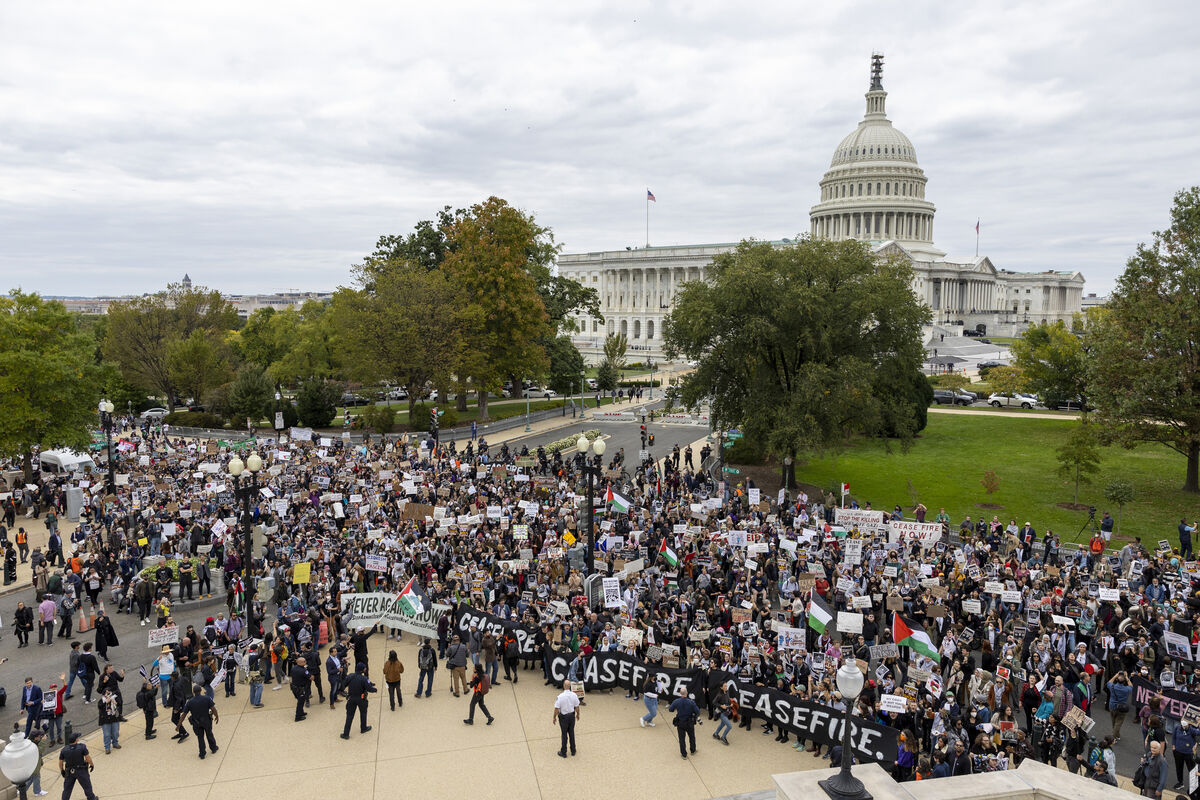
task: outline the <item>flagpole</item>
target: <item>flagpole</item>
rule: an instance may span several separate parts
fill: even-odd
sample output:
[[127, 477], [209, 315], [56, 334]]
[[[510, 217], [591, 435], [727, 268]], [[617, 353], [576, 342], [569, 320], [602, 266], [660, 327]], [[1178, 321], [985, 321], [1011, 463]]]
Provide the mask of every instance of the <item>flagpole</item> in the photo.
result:
[[646, 247], [649, 248], [649, 233], [648, 235], [649, 227], [649, 193], [648, 190], [645, 198], [646, 214]]
[[976, 234], [977, 232], [976, 240], [976, 244], [975, 257], [978, 258], [979, 254], [979, 240], [980, 226], [979, 219], [977, 219]]

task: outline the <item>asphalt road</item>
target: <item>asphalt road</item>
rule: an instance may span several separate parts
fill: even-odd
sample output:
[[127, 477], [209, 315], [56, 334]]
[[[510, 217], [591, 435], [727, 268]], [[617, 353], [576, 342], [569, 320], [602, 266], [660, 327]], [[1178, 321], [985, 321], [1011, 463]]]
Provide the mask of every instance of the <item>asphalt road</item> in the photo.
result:
[[[57, 682], [61, 674], [67, 672], [71, 640], [95, 641], [94, 631], [74, 635], [71, 639], [56, 639], [50, 647], [38, 645], [36, 625], [28, 647], [18, 649], [18, 641], [12, 630], [11, 621], [18, 602], [34, 604], [34, 592], [31, 587], [0, 598], [0, 616], [4, 623], [3, 636], [0, 640], [0, 656], [10, 660], [0, 668], [0, 684], [7, 692], [7, 703], [0, 711], [0, 730], [8, 732], [19, 719], [23, 729], [25, 717], [19, 717], [21, 691], [25, 676], [31, 676], [42, 689]], [[140, 686], [139, 665], [149, 667], [157, 654], [146, 645], [151, 623], [144, 627], [139, 624], [137, 615], [118, 614], [106, 603], [121, 646], [108, 650], [113, 665], [127, 672], [122, 687], [126, 716], [136, 725], [141, 722], [133, 698]], [[225, 609], [219, 574], [214, 581], [214, 588], [220, 592], [211, 599], [188, 602], [176, 607], [175, 617], [181, 629], [192, 623], [200, 630], [206, 617]], [[77, 680], [72, 690], [73, 698], [66, 703], [64, 723], [69, 720], [76, 730], [88, 732], [98, 728], [97, 705], [84, 705], [81, 683]]]

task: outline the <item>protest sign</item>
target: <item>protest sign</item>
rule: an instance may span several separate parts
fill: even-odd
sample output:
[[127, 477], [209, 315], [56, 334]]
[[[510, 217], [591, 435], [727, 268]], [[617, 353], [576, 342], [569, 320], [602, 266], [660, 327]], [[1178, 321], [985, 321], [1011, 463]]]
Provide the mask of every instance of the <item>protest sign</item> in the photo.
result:
[[148, 636], [148, 647], [153, 648], [157, 648], [167, 644], [173, 644], [179, 642], [179, 629], [177, 625], [169, 625], [163, 627], [150, 630]]
[[880, 707], [882, 711], [890, 713], [906, 713], [908, 700], [902, 696], [891, 694], [884, 694], [880, 696]]
[[620, 591], [619, 579], [615, 578], [603, 578], [603, 590], [604, 606], [607, 608], [618, 608], [622, 606]]
[[386, 572], [388, 568], [387, 557], [382, 554], [367, 554], [365, 557], [365, 567], [367, 571], [382, 572]]
[[837, 620], [837, 629], [840, 633], [853, 634], [857, 634], [862, 632], [863, 620], [863, 614], [855, 612], [847, 612], [843, 611], [838, 613]]

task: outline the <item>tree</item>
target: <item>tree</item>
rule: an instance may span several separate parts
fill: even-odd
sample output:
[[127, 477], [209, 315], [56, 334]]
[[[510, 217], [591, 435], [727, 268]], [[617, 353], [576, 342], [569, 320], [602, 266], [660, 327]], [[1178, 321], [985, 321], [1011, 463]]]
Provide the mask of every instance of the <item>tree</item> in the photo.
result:
[[1183, 492], [1200, 492], [1200, 186], [1176, 193], [1168, 229], [1154, 233], [1152, 245], [1140, 244], [1128, 263], [1108, 304], [1088, 329], [1089, 352], [1087, 378], [1098, 421], [1108, 436], [1128, 447], [1147, 441], [1164, 444], [1187, 458]]
[[462, 301], [460, 289], [452, 284], [443, 272], [420, 269], [402, 262], [393, 262], [387, 270], [380, 269], [358, 289], [340, 288], [335, 294], [330, 313], [330, 324], [338, 331], [337, 352], [349, 375], [364, 381], [387, 380], [397, 382], [408, 389], [410, 413], [428, 383], [445, 388], [457, 371], [474, 366], [467, 343], [470, 331], [481, 326], [482, 318], [478, 307]]
[[793, 482], [795, 457], [800, 451], [842, 447], [853, 435], [897, 436], [905, 447], [920, 429], [924, 402], [916, 402], [911, 387], [926, 381], [920, 370], [924, 357], [921, 328], [931, 314], [911, 291], [912, 266], [901, 259], [877, 260], [861, 242], [804, 238], [784, 246], [745, 240], [734, 251], [716, 256], [705, 281], [685, 284], [664, 327], [668, 353], [697, 361], [699, 366], [682, 380], [682, 403], [694, 408], [707, 398], [717, 428], [742, 427], [745, 437], [779, 458], [792, 458], [787, 480]]
[[237, 316], [235, 308], [217, 292], [200, 287], [186, 288], [179, 284], [172, 284], [163, 292], [109, 304], [104, 356], [118, 365], [129, 382], [162, 393], [170, 410], [174, 409], [180, 390], [171, 369], [169, 349], [173, 343], [189, 337], [196, 330], [222, 335], [237, 326]]
[[[1087, 399], [1087, 361], [1083, 339], [1067, 327], [1062, 320], [1056, 322], [1035, 324], [1027, 330], [1023, 336], [1012, 344], [1014, 365], [1020, 372], [1027, 387], [1044, 398]], [[1081, 314], [1078, 326], [1082, 328], [1083, 319]], [[1084, 401], [1083, 406], [1086, 412], [1087, 405]]]
[[937, 385], [942, 388], [948, 389], [954, 391], [963, 390], [972, 384], [969, 377], [959, 371], [952, 373], [948, 373], [937, 376]]
[[395, 407], [384, 405], [371, 405], [366, 408], [362, 414], [364, 426], [380, 434], [390, 433], [395, 428], [396, 411]]
[[301, 382], [296, 398], [296, 406], [299, 418], [307, 426], [315, 428], [328, 426], [336, 416], [338, 403], [342, 390], [342, 385], [317, 378], [311, 378]]
[[539, 289], [539, 276], [548, 274], [558, 249], [549, 229], [537, 224], [533, 216], [512, 207], [503, 200], [492, 196], [485, 202], [457, 212], [450, 223], [442, 227], [450, 246], [441, 268], [455, 289], [455, 300], [480, 321], [466, 329], [467, 347], [455, 370], [460, 380], [471, 378], [479, 394], [479, 419], [487, 420], [487, 392], [498, 390], [503, 378], [517, 379], [544, 374], [548, 365], [543, 345], [554, 331]]
[[264, 369], [258, 364], [246, 364], [239, 369], [228, 390], [228, 403], [232, 420], [235, 426], [240, 426], [242, 421], [248, 419], [254, 424], [266, 414], [273, 399], [275, 389]]
[[1056, 451], [1059, 464], [1058, 475], [1064, 479], [1074, 481], [1074, 503], [1079, 504], [1079, 487], [1081, 483], [1087, 484], [1091, 483], [1091, 475], [1098, 473], [1100, 469], [1100, 457], [1096, 436], [1091, 427], [1081, 424], [1073, 430], [1064, 443]]
[[91, 441], [88, 428], [97, 423], [96, 408], [100, 371], [95, 362], [94, 340], [89, 334], [80, 332], [75, 319], [61, 303], [43, 300], [39, 295], [25, 293], [17, 289], [0, 298], [0, 455], [22, 459], [26, 480], [32, 481], [31, 447], [49, 449], [61, 447], [86, 450]]
[[608, 334], [603, 344], [603, 355], [597, 370], [597, 384], [599, 389], [606, 391], [616, 391], [620, 378], [620, 371], [625, 368], [628, 343], [627, 338], [624, 333]]
[[1131, 483], [1121, 479], [1114, 479], [1108, 483], [1104, 490], [1104, 496], [1109, 502], [1116, 503], [1118, 507], [1118, 514], [1116, 530], [1119, 536], [1123, 506], [1134, 501], [1136, 495], [1134, 487]]
[[167, 347], [167, 358], [168, 374], [181, 396], [191, 397], [199, 404], [209, 389], [227, 382], [230, 371], [230, 359], [226, 348], [212, 332], [196, 329], [188, 337], [171, 340]]
[[547, 352], [549, 363], [549, 387], [562, 395], [570, 395], [579, 388], [586, 365], [584, 359], [568, 336], [559, 336], [551, 340]]
[[998, 366], [988, 371], [987, 380], [994, 392], [1001, 394], [1014, 394], [1026, 390], [1028, 382], [1023, 372], [1017, 366]]
[[998, 491], [1001, 481], [994, 470], [986, 470], [980, 482], [988, 496]]

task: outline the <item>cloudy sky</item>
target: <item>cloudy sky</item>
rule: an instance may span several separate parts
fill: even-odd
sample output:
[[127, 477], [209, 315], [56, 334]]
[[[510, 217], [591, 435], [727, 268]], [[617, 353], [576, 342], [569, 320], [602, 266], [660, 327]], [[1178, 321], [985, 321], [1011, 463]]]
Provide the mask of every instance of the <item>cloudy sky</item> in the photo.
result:
[[1194, 2], [919, 3], [493, 2], [211, 3], [185, 8], [169, 3], [66, 3], [51, 1], [0, 6], [0, 284], [59, 296], [149, 292], [183, 276], [227, 292], [328, 289], [350, 281], [348, 269], [384, 233], [403, 233], [444, 205], [465, 206], [495, 194], [537, 215], [570, 253], [643, 244], [646, 189], [654, 190], [649, 239], [656, 245], [779, 238], [803, 232], [834, 147], [861, 119], [872, 50], [884, 51], [889, 118], [914, 141], [937, 212], [935, 241], [952, 256], [973, 254], [975, 219], [982, 219], [982, 250], [1002, 269], [1081, 269], [1091, 291], [1107, 291], [1136, 244], [1164, 225], [1174, 191], [1200, 181], [1200, 91], [1196, 87]]

